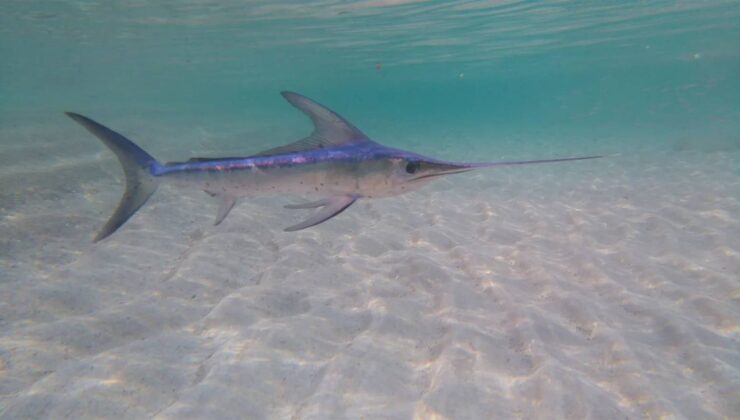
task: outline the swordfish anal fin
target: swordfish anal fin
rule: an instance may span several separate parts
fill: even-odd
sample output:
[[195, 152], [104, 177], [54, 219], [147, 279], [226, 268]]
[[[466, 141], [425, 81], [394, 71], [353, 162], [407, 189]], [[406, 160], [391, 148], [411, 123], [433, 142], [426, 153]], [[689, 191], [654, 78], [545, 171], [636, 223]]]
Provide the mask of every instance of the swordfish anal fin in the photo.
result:
[[205, 190], [206, 193], [215, 198], [219, 200], [219, 207], [214, 222], [214, 226], [218, 225], [224, 220], [231, 210], [235, 205], [237, 201], [237, 197], [229, 194], [216, 193], [208, 190]]
[[300, 223], [284, 229], [287, 233], [308, 228], [324, 222], [339, 214], [356, 201], [358, 197], [354, 195], [341, 195], [314, 202], [301, 205], [286, 206], [286, 208], [290, 208], [294, 209], [305, 208], [324, 207], [315, 213], [311, 217]]
[[214, 226], [219, 225], [225, 218], [229, 213], [236, 203], [237, 200], [236, 197], [229, 195], [220, 195], [219, 197], [221, 201], [219, 205], [218, 213], [214, 222]]

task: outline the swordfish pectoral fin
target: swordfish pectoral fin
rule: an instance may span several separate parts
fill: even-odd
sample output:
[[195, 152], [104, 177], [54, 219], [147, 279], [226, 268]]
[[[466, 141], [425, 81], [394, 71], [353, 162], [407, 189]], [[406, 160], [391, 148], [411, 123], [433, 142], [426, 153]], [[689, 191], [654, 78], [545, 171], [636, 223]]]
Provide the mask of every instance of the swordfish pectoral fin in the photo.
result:
[[[308, 228], [324, 222], [339, 214], [356, 201], [358, 197], [354, 195], [343, 195], [341, 196], [336, 196], [303, 205], [304, 206], [318, 207], [322, 206], [324, 207], [315, 213], [311, 217], [300, 223], [284, 229], [286, 232], [290, 232]], [[305, 208], [296, 206], [287, 208]], [[326, 202], [317, 205], [320, 202]]]

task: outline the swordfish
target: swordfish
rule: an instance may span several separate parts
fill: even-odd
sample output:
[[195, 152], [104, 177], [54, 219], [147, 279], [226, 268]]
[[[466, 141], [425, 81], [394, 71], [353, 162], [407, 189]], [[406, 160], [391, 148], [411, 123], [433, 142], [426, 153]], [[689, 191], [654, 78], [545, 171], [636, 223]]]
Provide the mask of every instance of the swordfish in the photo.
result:
[[240, 197], [256, 193], [287, 193], [310, 194], [321, 198], [315, 201], [284, 206], [289, 209], [318, 209], [305, 220], [289, 227], [284, 231], [296, 231], [320, 224], [339, 214], [359, 199], [394, 196], [408, 192], [442, 176], [498, 166], [547, 163], [593, 159], [602, 156], [586, 156], [535, 160], [461, 163], [430, 158], [411, 152], [384, 146], [372, 140], [348, 121], [326, 107], [300, 94], [288, 91], [280, 93], [287, 101], [307, 115], [313, 122], [314, 130], [309, 136], [293, 143], [244, 157], [209, 158], [195, 157], [183, 162], [161, 163], [126, 137], [82, 115], [70, 112], [65, 113], [94, 135], [115, 154], [121, 165], [125, 176], [125, 191], [114, 213], [95, 237], [96, 242], [108, 237], [126, 222], [149, 198], [161, 183], [169, 183], [177, 186], [201, 189], [221, 201], [215, 221], [216, 226], [222, 222]]

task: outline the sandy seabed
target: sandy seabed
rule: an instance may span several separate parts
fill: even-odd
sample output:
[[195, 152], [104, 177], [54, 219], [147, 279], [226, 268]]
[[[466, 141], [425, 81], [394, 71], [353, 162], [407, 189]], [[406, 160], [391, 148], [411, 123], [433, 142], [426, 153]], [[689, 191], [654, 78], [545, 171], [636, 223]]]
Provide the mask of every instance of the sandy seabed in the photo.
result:
[[0, 196], [0, 418], [363, 418], [473, 419], [504, 418], [678, 418], [740, 418], [740, 150], [683, 150], [615, 155], [603, 160], [533, 167], [506, 168], [451, 177], [403, 197], [360, 202], [330, 222], [299, 233], [284, 233], [281, 229], [303, 219], [305, 212], [281, 208], [296, 197], [264, 196], [242, 201], [221, 226], [211, 226], [218, 205], [202, 192], [161, 188], [144, 208], [115, 235], [96, 245], [90, 240], [117, 203], [122, 187], [118, 163], [86, 134], [72, 128], [66, 141], [25, 134], [27, 142], [6, 142], [19, 134], [4, 129]]

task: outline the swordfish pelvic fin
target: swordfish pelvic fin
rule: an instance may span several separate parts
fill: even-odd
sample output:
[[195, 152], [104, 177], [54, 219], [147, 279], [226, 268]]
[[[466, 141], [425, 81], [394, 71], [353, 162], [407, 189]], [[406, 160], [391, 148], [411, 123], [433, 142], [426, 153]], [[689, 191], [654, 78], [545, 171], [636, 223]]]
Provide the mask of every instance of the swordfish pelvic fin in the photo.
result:
[[296, 209], [307, 208], [324, 207], [309, 218], [302, 222], [284, 229], [284, 231], [289, 232], [305, 229], [324, 222], [339, 214], [346, 209], [357, 200], [358, 196], [354, 195], [343, 195], [332, 197], [314, 202], [304, 204], [284, 206], [287, 208]]
[[326, 198], [315, 201], [303, 203], [291, 204], [285, 205], [284, 208], [289, 209], [308, 209], [320, 207], [330, 204], [332, 198]]

